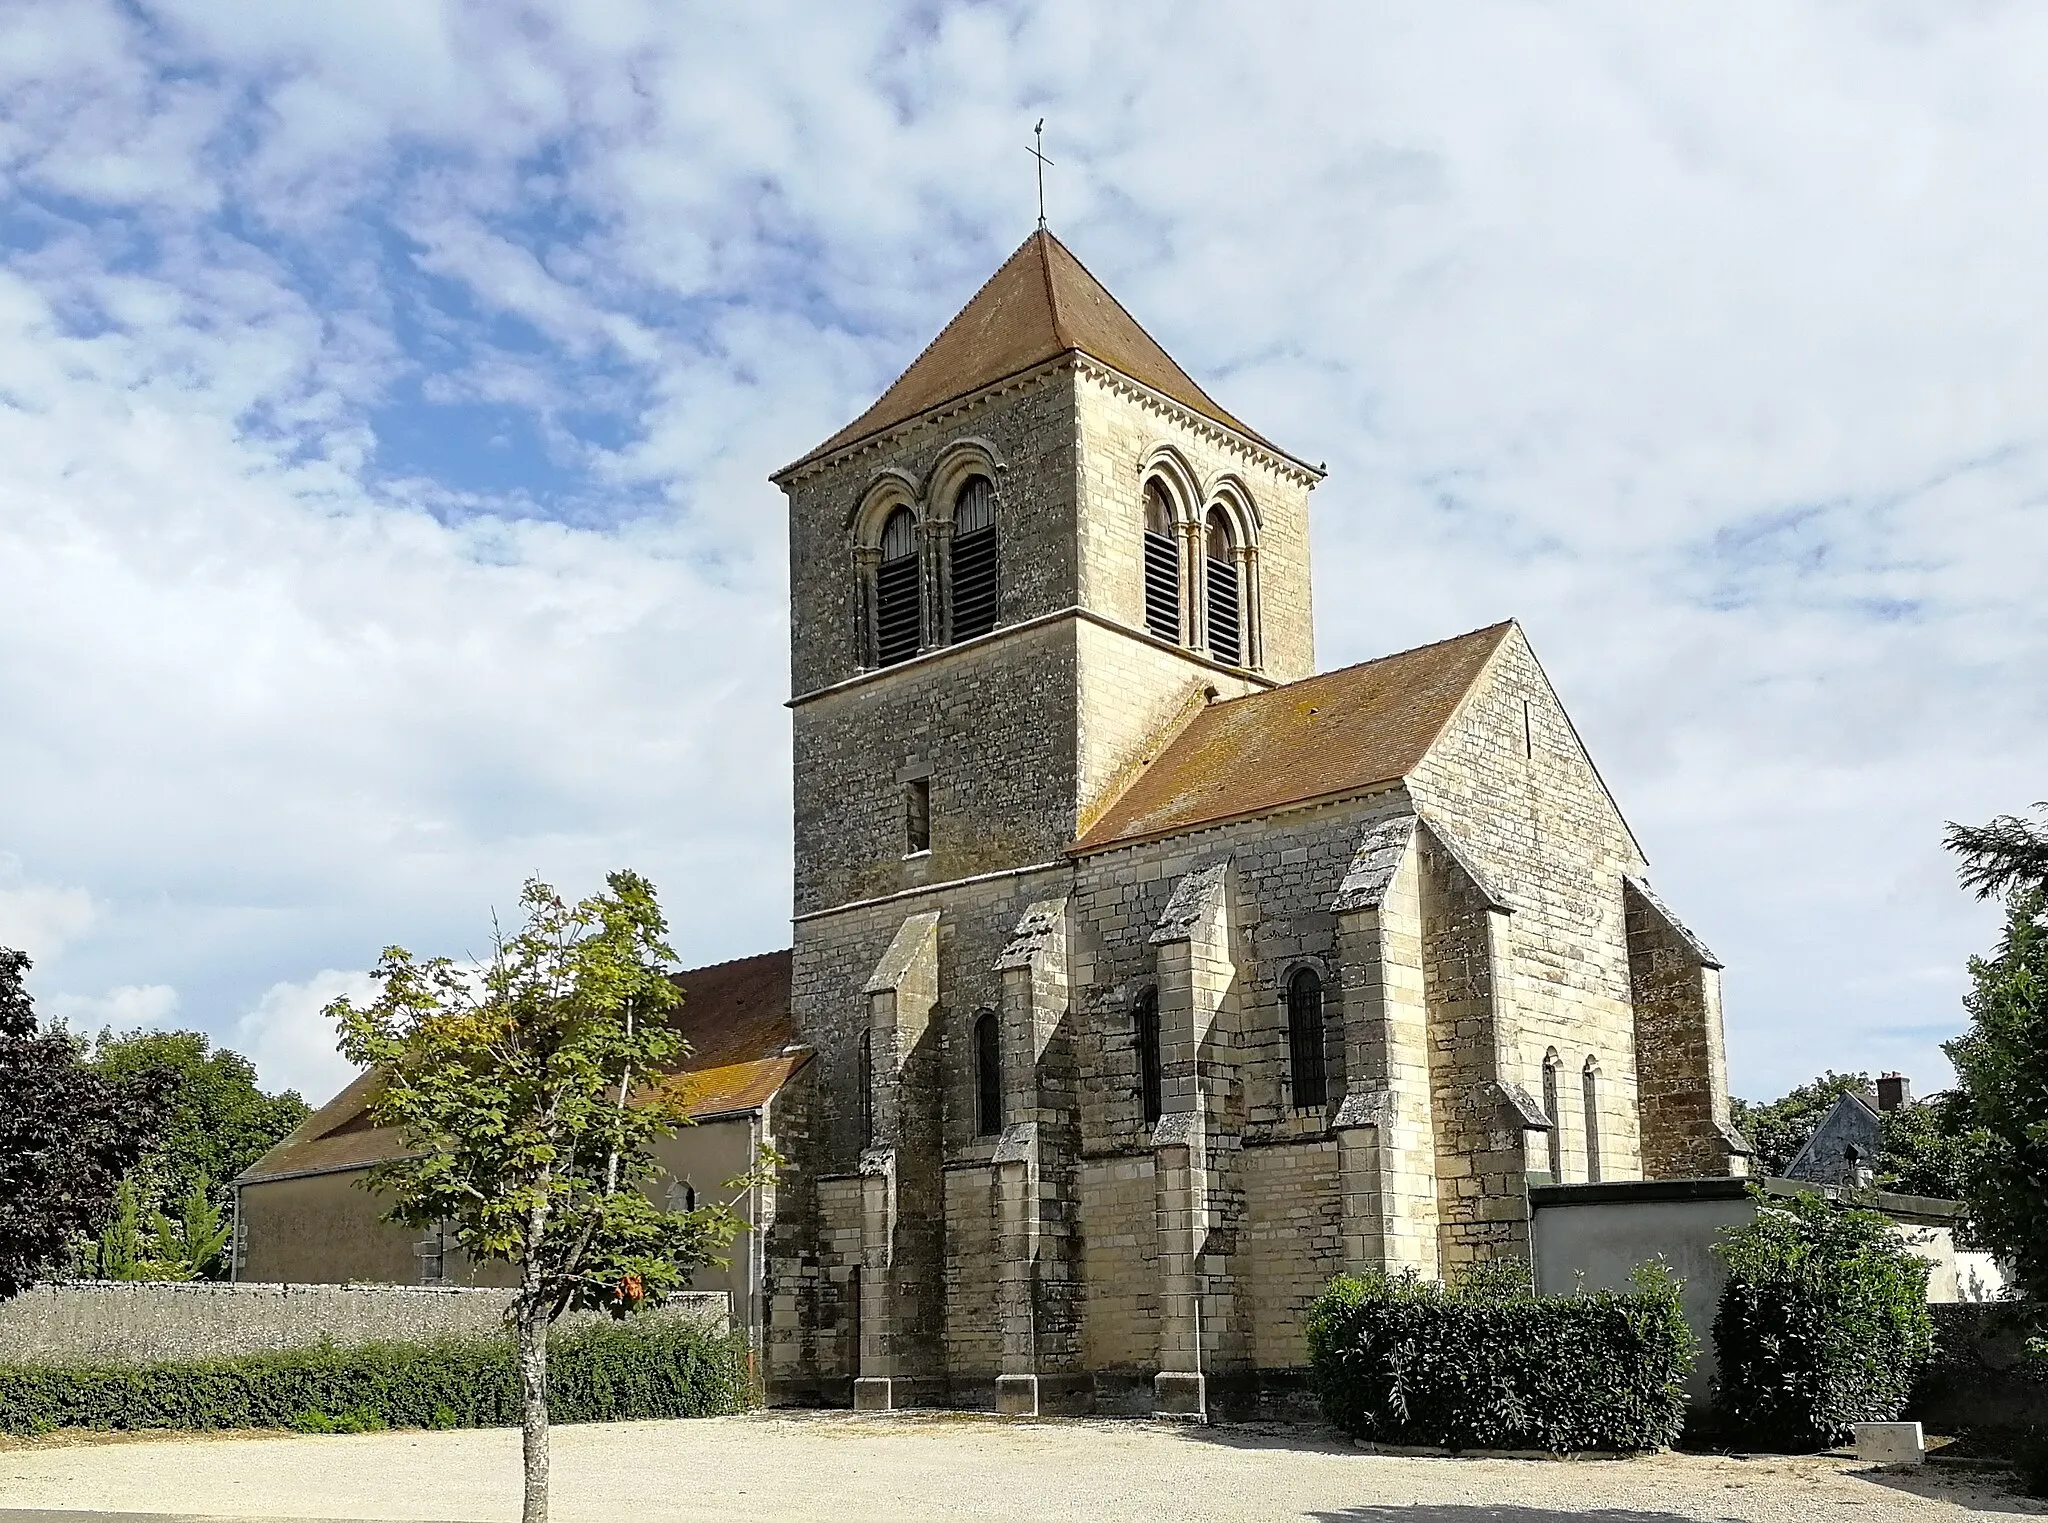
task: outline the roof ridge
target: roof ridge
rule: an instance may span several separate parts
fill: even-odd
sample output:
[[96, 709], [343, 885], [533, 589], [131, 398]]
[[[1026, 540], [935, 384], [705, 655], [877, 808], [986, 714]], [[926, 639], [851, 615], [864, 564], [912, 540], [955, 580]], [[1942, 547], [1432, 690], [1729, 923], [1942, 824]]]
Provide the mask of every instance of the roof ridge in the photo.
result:
[[[1041, 228], [1032, 235], [1035, 242], [1055, 340], [1062, 348], [1062, 352], [1076, 352], [1078, 348], [1067, 329], [1054, 277], [1049, 249], [1057, 240], [1048, 230]], [[1071, 251], [1066, 251], [1071, 259]]]
[[793, 955], [793, 948], [784, 948], [733, 957], [717, 962], [680, 970], [679, 973], [703, 973], [715, 971], [742, 963], [768, 957]]
[[1316, 672], [1289, 682], [1221, 699], [1211, 707], [1223, 707], [1270, 695], [1286, 693], [1315, 682], [1469, 640], [1483, 634], [1506, 630], [1519, 624], [1517, 619], [1510, 618], [1455, 635], [1324, 671]]

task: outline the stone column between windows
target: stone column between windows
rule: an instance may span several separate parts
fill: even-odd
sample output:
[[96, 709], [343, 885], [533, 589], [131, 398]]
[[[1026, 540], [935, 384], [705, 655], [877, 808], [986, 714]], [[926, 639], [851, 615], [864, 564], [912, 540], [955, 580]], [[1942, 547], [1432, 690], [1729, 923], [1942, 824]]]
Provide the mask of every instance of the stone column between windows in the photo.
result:
[[1000, 1298], [1001, 1362], [995, 1395], [999, 1414], [1036, 1417], [1040, 1413], [1039, 1346], [1041, 1251], [1049, 1195], [1058, 1181], [1042, 1179], [1042, 1123], [1057, 1122], [1044, 1090], [1046, 1054], [1071, 997], [1067, 969], [1067, 901], [1063, 898], [1031, 903], [996, 962], [1002, 989], [1001, 1059], [1004, 1128], [993, 1156], [992, 1175], [1001, 1262]]
[[1346, 1270], [1410, 1270], [1426, 1278], [1438, 1277], [1437, 1205], [1418, 863], [1413, 846], [1414, 820], [1405, 815], [1367, 833], [1335, 901], [1346, 1084], [1335, 1122], [1339, 1153], [1342, 1237]]
[[1240, 616], [1240, 635], [1242, 664], [1248, 668], [1260, 670], [1263, 666], [1262, 613], [1259, 591], [1258, 554], [1256, 545], [1247, 542], [1238, 552]]
[[926, 1344], [930, 1336], [941, 1224], [936, 1138], [927, 1138], [933, 1118], [927, 1071], [931, 1064], [932, 1019], [938, 996], [938, 911], [913, 914], [902, 923], [865, 988], [870, 1049], [872, 1135], [861, 1156], [861, 1269], [860, 1337], [853, 1389], [856, 1410], [885, 1410], [909, 1404], [932, 1373]]
[[951, 590], [953, 522], [947, 517], [920, 521], [920, 546], [923, 587], [920, 650], [931, 650], [950, 643]]
[[1155, 949], [1160, 1039], [1161, 1115], [1152, 1132], [1157, 1206], [1160, 1341], [1154, 1410], [1163, 1416], [1205, 1417], [1208, 1374], [1224, 1341], [1231, 1311], [1229, 1275], [1208, 1251], [1224, 1139], [1220, 1112], [1228, 1077], [1205, 1078], [1201, 1056], [1232, 989], [1235, 971], [1230, 952], [1226, 860], [1199, 868], [1181, 880], [1149, 941]]
[[1188, 649], [1207, 654], [1208, 636], [1206, 598], [1206, 553], [1203, 524], [1183, 522], [1179, 526], [1183, 580], [1184, 624]]
[[859, 670], [868, 670], [877, 664], [878, 597], [878, 575], [881, 559], [880, 547], [857, 546], [854, 551], [854, 566], [856, 589], [854, 612], [855, 667]]

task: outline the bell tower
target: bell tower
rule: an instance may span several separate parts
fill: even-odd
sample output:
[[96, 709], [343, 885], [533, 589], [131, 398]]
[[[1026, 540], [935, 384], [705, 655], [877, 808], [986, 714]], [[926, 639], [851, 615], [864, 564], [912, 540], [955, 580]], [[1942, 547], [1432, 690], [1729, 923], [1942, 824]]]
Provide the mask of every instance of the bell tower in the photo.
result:
[[1148, 757], [1160, 736], [1208, 700], [1292, 680], [1313, 670], [1306, 499], [1320, 473], [1280, 451], [1222, 408], [1184, 372], [1058, 240], [1042, 230], [1031, 235], [872, 408], [775, 477], [790, 502], [797, 913], [801, 915], [927, 886], [1055, 861]]

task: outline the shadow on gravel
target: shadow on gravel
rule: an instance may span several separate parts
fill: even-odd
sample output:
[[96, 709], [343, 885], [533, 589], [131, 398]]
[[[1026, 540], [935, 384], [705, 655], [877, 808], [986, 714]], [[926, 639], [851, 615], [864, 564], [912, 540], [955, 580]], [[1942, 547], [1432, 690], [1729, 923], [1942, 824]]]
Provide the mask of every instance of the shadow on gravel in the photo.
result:
[[1924, 1499], [1960, 1505], [1974, 1511], [2033, 1517], [2048, 1516], [2048, 1501], [2027, 1498], [2015, 1491], [2012, 1472], [1993, 1468], [1961, 1470], [1929, 1465], [1912, 1469], [1873, 1469], [1851, 1472], [1857, 1479]]
[[1446, 1504], [1415, 1504], [1404, 1506], [1362, 1506], [1305, 1514], [1319, 1523], [1699, 1523], [1690, 1515], [1620, 1509], [1592, 1509], [1574, 1511], [1506, 1506], [1499, 1507]]

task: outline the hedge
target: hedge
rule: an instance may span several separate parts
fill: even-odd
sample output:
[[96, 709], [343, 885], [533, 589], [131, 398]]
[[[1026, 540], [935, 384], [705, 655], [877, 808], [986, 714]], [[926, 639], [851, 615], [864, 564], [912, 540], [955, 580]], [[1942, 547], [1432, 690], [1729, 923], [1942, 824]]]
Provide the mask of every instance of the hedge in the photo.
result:
[[1656, 1270], [1638, 1273], [1638, 1292], [1538, 1297], [1521, 1274], [1511, 1286], [1494, 1274], [1454, 1291], [1416, 1278], [1374, 1274], [1336, 1278], [1312, 1305], [1308, 1325], [1312, 1377], [1328, 1420], [1356, 1439], [1456, 1449], [1536, 1450], [1558, 1452], [1656, 1450], [1674, 1443], [1683, 1426], [1686, 1404], [1683, 1383], [1697, 1347], [1680, 1311], [1676, 1281]]
[[1929, 1265], [1906, 1250], [1883, 1215], [1837, 1205], [1809, 1192], [1787, 1197], [1758, 1197], [1754, 1221], [1725, 1231], [1715, 1250], [1730, 1268], [1713, 1329], [1718, 1365], [1714, 1414], [1724, 1437], [1775, 1450], [1812, 1450], [1842, 1442], [1858, 1422], [1894, 1420], [1902, 1413], [1933, 1347], [1933, 1329], [1925, 1298]]
[[[29, 1435], [62, 1428], [163, 1429], [294, 1428], [322, 1433], [396, 1427], [446, 1428], [516, 1425], [520, 1403], [511, 1339], [488, 1337], [341, 1347], [330, 1345], [204, 1361], [136, 1365], [0, 1366], [0, 1432]], [[735, 1338], [711, 1334], [680, 1320], [658, 1319], [642, 1324], [597, 1324], [550, 1340], [550, 1415], [557, 1423], [707, 1416], [742, 1410], [751, 1398], [744, 1345]]]

